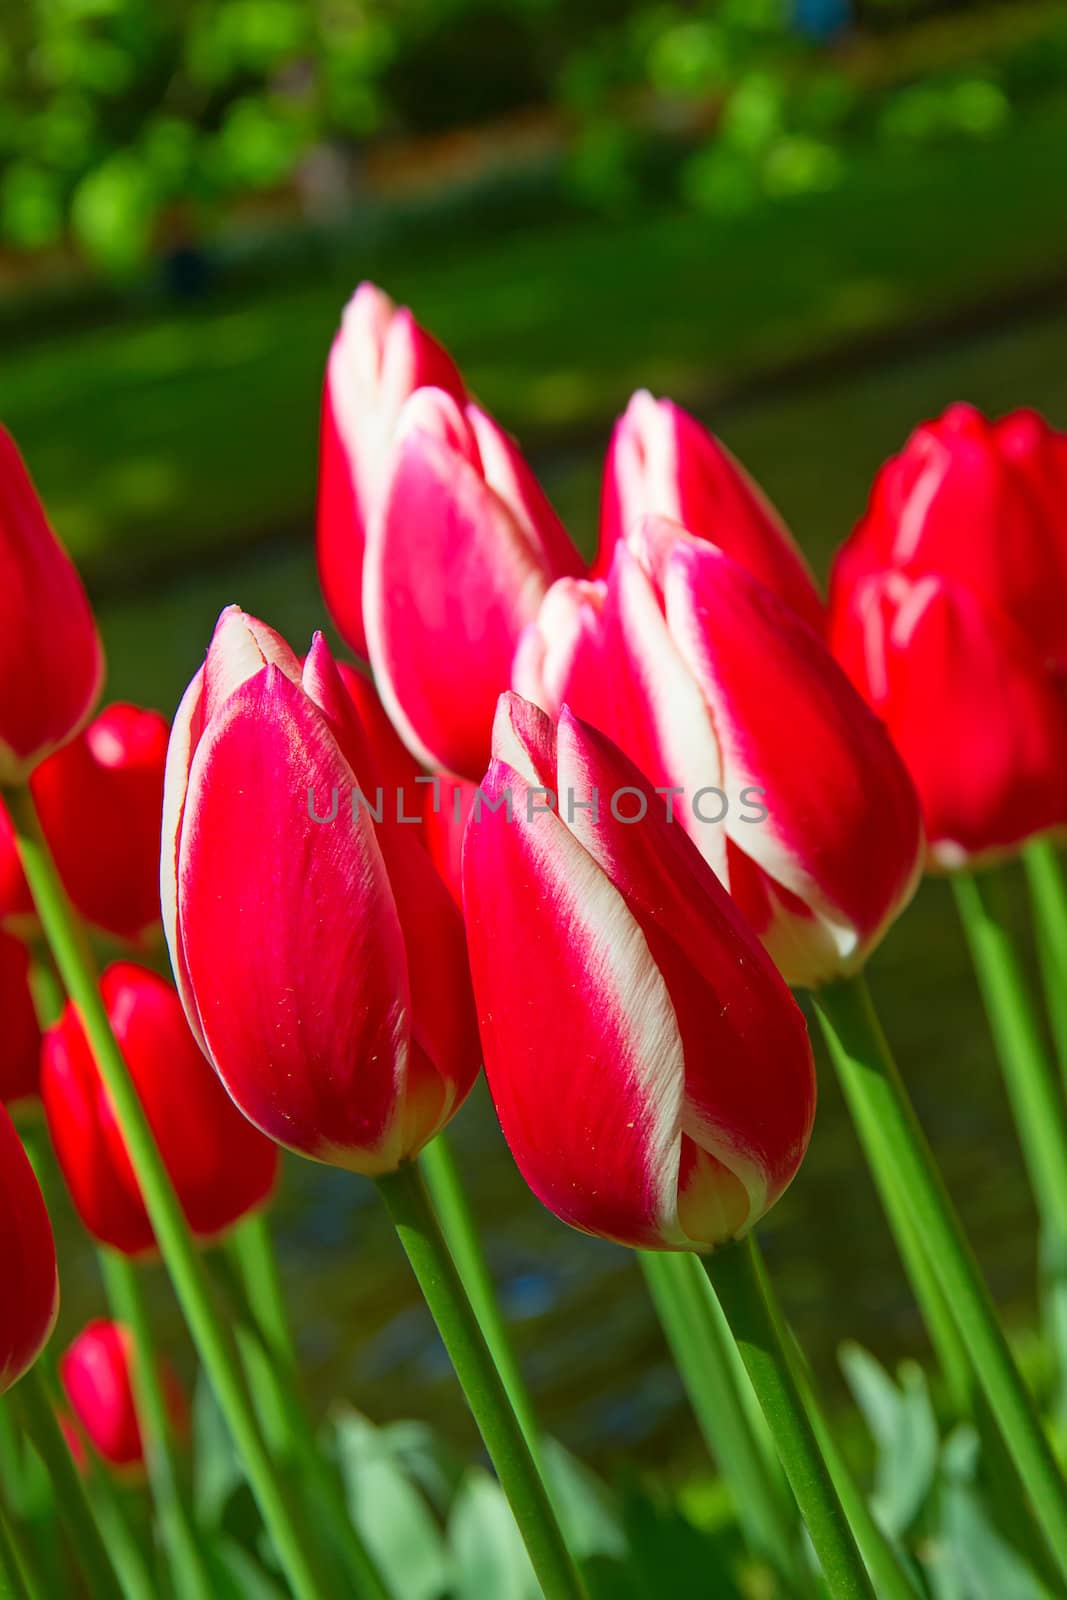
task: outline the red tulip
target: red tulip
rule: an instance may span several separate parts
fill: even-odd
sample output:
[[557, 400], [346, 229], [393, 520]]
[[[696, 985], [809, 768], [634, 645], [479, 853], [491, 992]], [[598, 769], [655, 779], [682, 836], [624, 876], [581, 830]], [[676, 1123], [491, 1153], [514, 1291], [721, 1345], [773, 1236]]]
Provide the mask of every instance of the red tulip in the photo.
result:
[[159, 862], [163, 780], [170, 725], [160, 713], [119, 702], [105, 708], [81, 734], [41, 765], [33, 775], [32, 790], [41, 822], [67, 890], [77, 909], [96, 926], [127, 940], [139, 939], [160, 923]]
[[[154, 972], [126, 962], [112, 965], [103, 976], [101, 991], [108, 1015], [169, 1174], [192, 1231], [201, 1239], [212, 1240], [268, 1198], [277, 1174], [277, 1151], [234, 1109], [193, 1039], [174, 988]], [[133, 1257], [155, 1249], [154, 1235], [112, 1106], [74, 1008], [69, 1004], [59, 1022], [46, 1032], [42, 1055], [41, 1092], [55, 1153], [82, 1221], [97, 1240]]]
[[816, 1090], [811, 1050], [801, 1013], [755, 937], [682, 830], [668, 823], [653, 788], [613, 744], [563, 708], [558, 725], [515, 695], [505, 695], [494, 727], [492, 764], [482, 787], [487, 803], [473, 809], [464, 848], [464, 887], [469, 944], [487, 1073], [502, 1128], [525, 1179], [543, 1202], [572, 1225], [635, 1247], [701, 1250], [741, 1236], [769, 1209], [795, 1175], [811, 1134]]
[[165, 804], [163, 895], [167, 936], [188, 1016], [227, 1089], [247, 1116], [274, 1139], [309, 1156], [372, 1175], [394, 1170], [434, 1136], [466, 1098], [478, 1068], [478, 1048], [460, 920], [417, 837], [417, 829], [371, 810], [379, 780], [362, 726], [325, 642], [317, 636], [303, 667], [280, 636], [233, 607], [223, 613], [203, 666], [184, 697], [171, 738]]
[[[99, 1318], [87, 1324], [59, 1360], [59, 1377], [75, 1418], [98, 1456], [110, 1466], [123, 1471], [140, 1468], [144, 1462], [144, 1449], [135, 1396], [133, 1373], [135, 1354], [133, 1334], [125, 1325]], [[188, 1406], [176, 1375], [168, 1363], [160, 1362], [160, 1376], [174, 1433], [181, 1438], [189, 1428]], [[81, 1440], [75, 1428], [70, 1443], [77, 1459], [74, 1440]]]
[[[419, 766], [398, 736], [369, 675], [345, 662], [336, 662], [337, 669], [353, 702], [367, 744], [370, 763], [382, 792], [382, 802], [391, 818], [401, 817], [411, 819], [404, 825], [414, 827], [422, 812], [424, 789], [433, 790], [432, 782], [422, 777]], [[376, 803], [377, 790], [369, 798]]]
[[917, 799], [892, 744], [816, 635], [785, 603], [719, 548], [660, 518], [646, 518], [617, 546], [607, 581], [556, 585], [517, 650], [513, 678], [516, 689], [555, 716], [564, 702], [620, 745], [654, 784], [673, 793], [676, 815], [745, 912], [789, 982], [809, 986], [858, 969], [914, 888], [921, 839]]
[[51, 1334], [58, 1310], [59, 1292], [54, 1243], [50, 1221], [33, 1169], [7, 1112], [0, 1105], [0, 1279], [5, 1287], [0, 1307], [0, 1394], [12, 1386], [32, 1365]]
[[764, 583], [818, 631], [823, 627], [823, 608], [808, 567], [781, 517], [729, 450], [690, 415], [668, 399], [657, 400], [645, 390], [636, 392], [615, 428], [607, 457], [602, 493], [600, 541], [594, 576], [607, 576], [617, 543], [646, 515], [663, 516], [684, 526], [692, 534], [715, 544]]
[[403, 404], [418, 387], [432, 386], [445, 390], [461, 402], [466, 398], [462, 377], [444, 349], [420, 327], [407, 308], [398, 309], [382, 291], [367, 282], [361, 284], [345, 309], [328, 361], [322, 409], [318, 514], [318, 553], [320, 577], [327, 605], [346, 642], [360, 655], [367, 655], [362, 613], [362, 567], [367, 528], [378, 496], [393, 432]]
[[0, 799], [0, 927], [19, 934], [31, 931], [36, 921], [34, 907], [22, 866], [14, 826], [2, 799]]
[[29, 983], [29, 952], [19, 940], [0, 931], [0, 1071], [0, 1102], [10, 1108], [26, 1100], [33, 1100], [38, 1093], [40, 1034], [35, 1007]]
[[580, 570], [576, 551], [514, 443], [477, 406], [462, 406], [440, 390], [423, 389], [410, 399], [397, 426], [392, 468], [368, 542], [364, 578], [364, 614], [371, 661], [385, 706], [408, 747], [425, 766], [476, 780], [485, 769], [494, 706], [499, 692], [507, 687], [512, 657], [521, 628], [535, 617], [542, 596], [554, 579]]
[[916, 430], [901, 454], [885, 464], [875, 482], [867, 513], [836, 557], [831, 591], [831, 641], [839, 661], [890, 731], [920, 793], [932, 864], [948, 869], [1015, 847], [1031, 836], [1067, 822], [1067, 622], [1062, 598], [1067, 592], [1067, 435], [1055, 433], [1031, 412], [1016, 412], [992, 424], [968, 406], [952, 406], [941, 418]]
[[103, 672], [103, 658], [90, 606], [73, 563], [52, 532], [12, 437], [0, 426], [0, 785], [21, 783], [44, 756], [70, 738], [86, 720], [99, 693]]

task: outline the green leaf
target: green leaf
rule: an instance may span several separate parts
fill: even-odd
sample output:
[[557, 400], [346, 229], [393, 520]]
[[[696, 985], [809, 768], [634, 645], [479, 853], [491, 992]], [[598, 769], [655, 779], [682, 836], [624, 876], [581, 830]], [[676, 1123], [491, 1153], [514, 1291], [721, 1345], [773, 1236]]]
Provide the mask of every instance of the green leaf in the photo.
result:
[[928, 1568], [939, 1600], [1048, 1600], [1048, 1593], [1021, 1556], [998, 1532], [975, 1487], [979, 1454], [978, 1436], [968, 1424], [957, 1429], [946, 1445], [942, 1457], [943, 1486], [941, 1495], [940, 1536]]
[[448, 1445], [430, 1425], [416, 1420], [403, 1420], [381, 1426], [379, 1435], [402, 1471], [420, 1487], [435, 1509], [442, 1517], [446, 1516], [464, 1473], [463, 1465]]
[[198, 1518], [213, 1528], [221, 1525], [228, 1505], [233, 1496], [246, 1482], [241, 1462], [208, 1380], [201, 1370], [197, 1376], [192, 1409], [192, 1428], [195, 1502]]
[[348, 1411], [335, 1424], [336, 1450], [344, 1478], [351, 1515], [393, 1592], [407, 1600], [434, 1600], [448, 1590], [449, 1564], [444, 1538], [423, 1495], [403, 1473], [387, 1438], [366, 1418]]
[[455, 1500], [448, 1524], [449, 1542], [454, 1562], [453, 1592], [456, 1600], [484, 1600], [490, 1596], [495, 1600], [540, 1600], [540, 1589], [508, 1503], [496, 1480], [481, 1468], [470, 1468], [465, 1476]]
[[932, 1489], [938, 1468], [939, 1434], [924, 1374], [915, 1363], [902, 1363], [899, 1374], [902, 1386], [898, 1387], [872, 1355], [851, 1342], [841, 1348], [840, 1359], [844, 1374], [878, 1449], [872, 1510], [888, 1533], [899, 1538], [912, 1526]]
[[626, 1554], [626, 1538], [617, 1497], [598, 1476], [554, 1439], [547, 1438], [543, 1441], [542, 1454], [567, 1541], [576, 1557], [583, 1560], [596, 1554], [620, 1559]]

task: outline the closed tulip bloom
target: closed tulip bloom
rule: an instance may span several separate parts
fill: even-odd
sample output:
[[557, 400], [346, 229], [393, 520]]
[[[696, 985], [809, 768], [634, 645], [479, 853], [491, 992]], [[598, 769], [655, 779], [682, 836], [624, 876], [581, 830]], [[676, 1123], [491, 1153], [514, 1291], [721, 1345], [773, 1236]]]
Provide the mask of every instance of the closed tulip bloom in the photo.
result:
[[100, 690], [103, 673], [103, 656], [88, 599], [71, 560], [52, 532], [24, 464], [10, 435], [0, 426], [0, 785], [22, 783], [40, 760], [72, 736], [87, 719]]
[[164, 772], [170, 725], [160, 713], [121, 702], [106, 707], [78, 736], [39, 767], [31, 783], [37, 811], [65, 887], [77, 909], [95, 925], [125, 940], [136, 941], [158, 926], [160, 919], [159, 886], [159, 846]]
[[384, 704], [408, 748], [425, 766], [477, 781], [485, 768], [497, 694], [507, 687], [513, 653], [522, 628], [535, 617], [542, 597], [554, 579], [580, 571], [578, 554], [516, 446], [485, 413], [438, 390], [425, 389], [411, 398], [398, 423], [391, 473], [368, 542], [364, 578], [364, 611], [371, 662]]
[[[345, 662], [336, 662], [337, 669], [353, 702], [367, 747], [367, 754], [382, 794], [382, 803], [391, 818], [401, 817], [413, 819], [405, 826], [413, 826], [422, 813], [424, 788], [433, 788], [430, 779], [424, 779], [419, 766], [398, 736], [369, 675]], [[369, 800], [376, 801], [376, 792]]]
[[30, 963], [28, 949], [17, 939], [0, 931], [0, 1088], [0, 1101], [9, 1108], [37, 1097], [38, 1087], [40, 1047], [40, 1033], [29, 978]]
[[607, 456], [602, 489], [600, 543], [593, 576], [607, 576], [617, 543], [646, 515], [661, 515], [684, 526], [692, 535], [713, 542], [765, 584], [818, 631], [823, 627], [823, 607], [810, 572], [781, 516], [727, 448], [689, 414], [669, 399], [657, 400], [645, 390], [636, 392], [615, 428]]
[[415, 390], [428, 385], [442, 389], [461, 402], [466, 398], [462, 378], [448, 354], [416, 321], [409, 310], [398, 307], [374, 284], [363, 282], [346, 307], [328, 359], [322, 407], [318, 509], [318, 562], [324, 597], [337, 626], [350, 647], [364, 657], [367, 651], [362, 614], [362, 571], [367, 529], [386, 467], [392, 435], [404, 403]]
[[29, 933], [36, 922], [34, 907], [22, 866], [14, 826], [2, 799], [0, 799], [0, 928], [17, 933]]
[[464, 887], [468, 936], [487, 1075], [505, 1135], [525, 1180], [548, 1207], [574, 1227], [636, 1247], [704, 1250], [744, 1235], [775, 1202], [796, 1173], [811, 1134], [816, 1094], [812, 1055], [802, 1015], [767, 956], [682, 829], [667, 822], [653, 789], [614, 745], [563, 708], [556, 728], [545, 715], [513, 694], [502, 697], [494, 728], [492, 764], [482, 786], [487, 803], [472, 812], [464, 848]]
[[[190, 1228], [202, 1240], [212, 1240], [268, 1199], [276, 1180], [278, 1160], [277, 1149], [248, 1124], [228, 1098], [192, 1036], [174, 987], [151, 971], [123, 961], [107, 969], [100, 988], [109, 1019]], [[41, 1093], [53, 1145], [75, 1207], [93, 1238], [132, 1257], [155, 1251], [154, 1234], [113, 1108], [75, 1009], [69, 1004], [59, 1022], [46, 1031], [42, 1054]]]
[[1015, 848], [1031, 836], [1067, 823], [1067, 658], [1067, 435], [1056, 434], [1031, 412], [1016, 412], [992, 424], [971, 407], [959, 405], [914, 432], [902, 453], [885, 464], [875, 482], [867, 513], [836, 557], [831, 588], [831, 643], [853, 682], [886, 724], [911, 774], [922, 802], [931, 864], [948, 870]]
[[[144, 1445], [136, 1405], [133, 1372], [135, 1353], [133, 1334], [124, 1324], [99, 1318], [89, 1323], [77, 1336], [59, 1360], [59, 1376], [74, 1419], [98, 1456], [119, 1472], [135, 1471], [144, 1465]], [[188, 1406], [176, 1375], [168, 1364], [160, 1362], [160, 1376], [174, 1433], [181, 1438], [189, 1428]], [[77, 1429], [71, 1429], [70, 1443], [77, 1460]]]
[[811, 986], [856, 971], [914, 890], [922, 838], [917, 797], [885, 730], [859, 697], [816, 633], [781, 599], [723, 551], [660, 517], [639, 522], [616, 548], [607, 580], [556, 585], [516, 652], [513, 686], [554, 716], [563, 703], [616, 741], [659, 789], [674, 791], [675, 813], [759, 934], [789, 983]]
[[432, 861], [457, 905], [462, 909], [462, 850], [466, 826], [476, 798], [478, 785], [440, 775], [434, 784], [427, 786], [423, 802], [423, 839]]
[[13, 1385], [33, 1364], [51, 1334], [58, 1310], [59, 1290], [54, 1242], [49, 1218], [36, 1176], [9, 1115], [0, 1105], [0, 1280], [5, 1285], [0, 1307], [0, 1395]]
[[203, 667], [188, 689], [175, 722], [167, 768], [163, 877], [164, 923], [188, 1016], [225, 1086], [247, 1116], [274, 1139], [308, 1156], [376, 1176], [413, 1157], [446, 1123], [469, 1092], [478, 1068], [478, 1050], [461, 921], [413, 828], [371, 811], [378, 779], [355, 707], [324, 641], [317, 636], [303, 666], [280, 636], [233, 607], [222, 615]]

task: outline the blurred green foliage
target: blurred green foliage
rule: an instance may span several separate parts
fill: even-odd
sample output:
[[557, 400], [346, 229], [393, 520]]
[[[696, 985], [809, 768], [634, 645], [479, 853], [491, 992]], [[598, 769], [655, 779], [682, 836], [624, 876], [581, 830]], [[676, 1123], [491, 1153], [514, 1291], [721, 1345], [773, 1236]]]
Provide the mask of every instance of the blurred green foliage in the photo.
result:
[[1061, 7], [1035, 0], [950, 6], [939, 0], [5, 0], [0, 10], [0, 244], [31, 252], [72, 240], [83, 256], [119, 276], [142, 263], [152, 250], [195, 242], [234, 196], [288, 190], [324, 151], [342, 173], [339, 193], [350, 195], [359, 154], [369, 141], [400, 133], [437, 133], [529, 108], [551, 109], [566, 142], [565, 184], [582, 203], [616, 212], [671, 191], [702, 212], [736, 214], [763, 198], [823, 190], [839, 183], [856, 147], [876, 141], [911, 150], [1001, 133], [1021, 100], [1062, 85], [1067, 75], [1067, 32]]

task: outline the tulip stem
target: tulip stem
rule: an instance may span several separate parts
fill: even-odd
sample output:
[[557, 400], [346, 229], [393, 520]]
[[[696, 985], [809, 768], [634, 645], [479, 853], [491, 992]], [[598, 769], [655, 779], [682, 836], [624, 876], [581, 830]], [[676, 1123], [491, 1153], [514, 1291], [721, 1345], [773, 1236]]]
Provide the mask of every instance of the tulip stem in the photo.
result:
[[412, 1161], [376, 1181], [454, 1368], [518, 1525], [546, 1600], [585, 1600], [585, 1588], [565, 1541], [550, 1500], [445, 1241], [418, 1165]]
[[68, 900], [41, 832], [28, 789], [15, 789], [7, 797], [30, 890], [65, 987], [78, 1012], [117, 1119], [165, 1263], [202, 1362], [245, 1467], [248, 1480], [295, 1594], [302, 1600], [323, 1600], [328, 1591], [318, 1578], [316, 1557], [282, 1478], [263, 1441], [231, 1340], [214, 1302], [210, 1282], [111, 1027], [80, 922]]
[[542, 1468], [540, 1431], [533, 1405], [502, 1310], [474, 1217], [447, 1137], [443, 1132], [422, 1153], [419, 1162], [443, 1233], [500, 1378], [536, 1463]]
[[135, 1346], [131, 1375], [148, 1477], [159, 1518], [161, 1533], [178, 1591], [192, 1600], [211, 1600], [213, 1587], [183, 1493], [170, 1418], [149, 1317], [135, 1266], [117, 1251], [101, 1249], [99, 1256], [109, 1302], [115, 1319], [129, 1328]]
[[1025, 1385], [1017, 1369], [984, 1280], [895, 1065], [862, 976], [832, 984], [816, 992], [815, 1003], [834, 1064], [872, 1171], [886, 1164], [922, 1238], [971, 1357], [973, 1367], [1061, 1574], [1067, 1578], [1067, 1489]]
[[754, 1238], [722, 1248], [709, 1259], [706, 1268], [745, 1364], [821, 1566], [831, 1600], [874, 1600], [874, 1590], [819, 1447], [795, 1380], [780, 1314]]
[[55, 1505], [68, 1530], [73, 1548], [94, 1600], [121, 1600], [122, 1588], [87, 1497], [86, 1488], [76, 1467], [49, 1398], [42, 1363], [38, 1360], [14, 1391], [23, 1425], [51, 1479]]
[[956, 902], [983, 999], [1037, 1205], [1045, 1228], [1060, 1240], [1067, 1238], [1067, 1122], [1056, 1076], [1043, 1039], [1023, 969], [995, 886], [971, 874], [957, 873], [952, 880]]
[[1035, 917], [1038, 953], [1046, 1002], [1063, 1083], [1067, 1087], [1067, 890], [1057, 850], [1047, 838], [1032, 840], [1023, 851], [1023, 860]]
[[803, 1566], [796, 1509], [776, 1463], [751, 1425], [743, 1401], [738, 1378], [748, 1384], [747, 1369], [736, 1370], [737, 1352], [728, 1324], [700, 1261], [691, 1253], [641, 1252], [637, 1255], [652, 1300], [709, 1453], [730, 1488], [735, 1509], [752, 1554], [767, 1561], [792, 1592], [803, 1593], [812, 1586]]
[[323, 1514], [323, 1523], [343, 1561], [351, 1593], [363, 1600], [391, 1600], [390, 1592], [350, 1514], [343, 1487], [332, 1464], [320, 1449], [300, 1394], [299, 1369], [283, 1299], [276, 1258], [266, 1216], [256, 1214], [243, 1220], [228, 1236], [224, 1246], [234, 1277], [242, 1326], [238, 1326], [238, 1342], [250, 1386], [268, 1413], [263, 1422], [269, 1439], [274, 1435], [276, 1450], [291, 1462], [312, 1511]]

